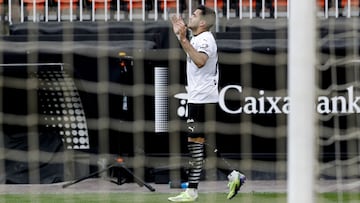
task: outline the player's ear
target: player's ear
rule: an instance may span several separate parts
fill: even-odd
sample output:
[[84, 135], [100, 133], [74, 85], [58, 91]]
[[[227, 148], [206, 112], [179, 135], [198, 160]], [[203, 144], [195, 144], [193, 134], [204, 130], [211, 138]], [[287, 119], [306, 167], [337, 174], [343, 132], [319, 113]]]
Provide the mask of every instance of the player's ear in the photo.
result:
[[206, 21], [204, 20], [200, 20], [199, 22], [199, 26], [202, 27], [206, 27]]

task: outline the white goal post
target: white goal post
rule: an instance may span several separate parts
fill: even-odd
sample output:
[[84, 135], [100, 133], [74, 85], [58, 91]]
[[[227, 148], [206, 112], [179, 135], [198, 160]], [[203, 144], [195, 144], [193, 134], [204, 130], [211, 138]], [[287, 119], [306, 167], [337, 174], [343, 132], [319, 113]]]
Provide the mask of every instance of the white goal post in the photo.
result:
[[287, 158], [288, 178], [288, 189], [287, 203], [311, 203], [315, 202], [315, 176], [316, 172], [315, 167], [316, 160], [315, 149], [315, 112], [314, 108], [315, 94], [315, 76], [316, 54], [316, 1], [309, 1], [289, 0], [290, 8], [290, 15], [288, 25], [288, 92], [291, 100], [290, 113], [288, 116], [288, 154]]

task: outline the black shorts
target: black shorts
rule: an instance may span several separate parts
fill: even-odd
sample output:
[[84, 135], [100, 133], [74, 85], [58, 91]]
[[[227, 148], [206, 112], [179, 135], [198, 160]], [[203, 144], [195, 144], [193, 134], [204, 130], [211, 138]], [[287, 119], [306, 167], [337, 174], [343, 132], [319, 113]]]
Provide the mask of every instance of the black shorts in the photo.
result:
[[[209, 117], [210, 115], [206, 113], [211, 110], [216, 110], [216, 104], [211, 103], [209, 104], [200, 104], [188, 103], [188, 112], [187, 127], [188, 131], [187, 136], [190, 137], [194, 138], [199, 137], [205, 137], [205, 130], [204, 125], [206, 121], [210, 119]], [[210, 118], [213, 119], [214, 120], [215, 118]]]

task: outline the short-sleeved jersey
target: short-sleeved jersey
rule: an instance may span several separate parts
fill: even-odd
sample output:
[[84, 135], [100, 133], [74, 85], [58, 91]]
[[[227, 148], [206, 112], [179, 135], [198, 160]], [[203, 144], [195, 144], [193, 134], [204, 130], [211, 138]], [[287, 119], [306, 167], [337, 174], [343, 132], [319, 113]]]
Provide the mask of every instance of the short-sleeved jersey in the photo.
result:
[[192, 37], [190, 41], [191, 45], [199, 52], [202, 52], [208, 55], [208, 59], [206, 63], [203, 67], [199, 68], [196, 66], [189, 56], [187, 56], [187, 81], [188, 103], [217, 103], [219, 95], [218, 84], [219, 77], [218, 68], [218, 60], [217, 47], [216, 42], [212, 33], [208, 31]]

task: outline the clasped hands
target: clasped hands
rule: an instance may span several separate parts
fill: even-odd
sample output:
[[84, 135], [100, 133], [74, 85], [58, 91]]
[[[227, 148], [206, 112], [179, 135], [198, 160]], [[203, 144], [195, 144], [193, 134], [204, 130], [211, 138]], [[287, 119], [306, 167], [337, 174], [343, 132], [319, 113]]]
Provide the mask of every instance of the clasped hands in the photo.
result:
[[187, 29], [187, 27], [184, 21], [180, 16], [174, 15], [171, 17], [171, 21], [173, 26], [173, 30], [176, 35], [178, 38], [178, 40], [186, 39]]

